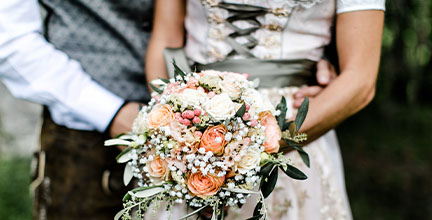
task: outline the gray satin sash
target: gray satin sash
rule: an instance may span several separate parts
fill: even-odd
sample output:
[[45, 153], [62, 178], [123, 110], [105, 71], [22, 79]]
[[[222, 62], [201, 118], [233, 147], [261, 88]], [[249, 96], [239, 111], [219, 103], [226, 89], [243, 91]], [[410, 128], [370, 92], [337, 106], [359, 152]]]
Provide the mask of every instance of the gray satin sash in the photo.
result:
[[270, 60], [248, 59], [235, 60], [233, 59], [229, 59], [224, 61], [204, 65], [200, 64], [196, 65], [197, 70], [202, 70], [211, 69], [221, 71], [225, 71], [241, 73], [249, 73], [249, 80], [253, 80], [259, 78], [261, 88], [298, 86], [314, 84], [316, 62], [304, 59], [298, 60]]
[[[253, 80], [259, 77], [261, 89], [262, 88], [298, 86], [316, 84], [315, 76], [316, 70], [316, 62], [304, 59], [292, 60], [262, 60], [252, 58], [254, 59], [227, 59], [223, 61], [207, 64], [199, 64], [197, 63], [191, 66], [198, 72], [204, 70], [213, 70], [234, 72], [241, 73], [249, 73], [249, 80]], [[190, 70], [183, 48], [171, 49], [163, 51], [170, 78], [174, 76], [173, 72], [172, 61], [174, 59], [179, 67], [188, 73]]]

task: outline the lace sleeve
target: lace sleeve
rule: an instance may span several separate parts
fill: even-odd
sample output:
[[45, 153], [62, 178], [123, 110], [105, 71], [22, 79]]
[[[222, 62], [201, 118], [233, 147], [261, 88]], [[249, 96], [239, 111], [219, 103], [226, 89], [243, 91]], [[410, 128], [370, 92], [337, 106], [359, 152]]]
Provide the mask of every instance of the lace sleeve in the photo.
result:
[[368, 10], [385, 10], [385, 0], [337, 0], [337, 14], [347, 12], [353, 11]]

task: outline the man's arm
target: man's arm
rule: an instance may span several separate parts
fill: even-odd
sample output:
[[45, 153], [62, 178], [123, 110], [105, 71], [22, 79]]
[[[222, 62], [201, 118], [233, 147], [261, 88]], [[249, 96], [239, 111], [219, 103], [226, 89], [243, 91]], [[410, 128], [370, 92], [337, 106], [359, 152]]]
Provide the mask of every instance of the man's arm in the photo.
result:
[[[44, 39], [41, 33], [41, 19], [38, 5], [36, 0], [10, 0], [0, 3], [0, 78], [15, 97], [22, 98], [48, 106], [54, 121], [58, 124], [71, 128], [83, 130], [97, 130], [103, 133], [124, 102], [121, 98], [107, 90], [91, 79], [78, 62], [69, 58], [66, 54], [56, 49]], [[112, 120], [114, 128], [118, 120]]]

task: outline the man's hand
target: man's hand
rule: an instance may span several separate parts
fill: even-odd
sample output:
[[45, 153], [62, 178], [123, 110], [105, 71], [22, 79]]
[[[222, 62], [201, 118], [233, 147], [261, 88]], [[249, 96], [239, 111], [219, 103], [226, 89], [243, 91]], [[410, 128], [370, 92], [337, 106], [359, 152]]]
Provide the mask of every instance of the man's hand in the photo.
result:
[[111, 137], [114, 137], [120, 134], [125, 133], [131, 131], [133, 123], [139, 112], [139, 108], [140, 104], [136, 102], [129, 102], [120, 109], [117, 114], [113, 120], [111, 125], [109, 129], [109, 133]]
[[316, 96], [328, 85], [337, 77], [337, 74], [335, 69], [331, 63], [324, 59], [321, 59], [317, 64], [317, 71], [316, 78], [317, 76], [318, 85], [314, 86], [310, 86], [303, 88], [299, 89], [293, 96], [294, 98], [294, 102], [293, 104], [295, 108], [299, 108], [303, 101], [306, 96], [308, 96], [312, 98]]

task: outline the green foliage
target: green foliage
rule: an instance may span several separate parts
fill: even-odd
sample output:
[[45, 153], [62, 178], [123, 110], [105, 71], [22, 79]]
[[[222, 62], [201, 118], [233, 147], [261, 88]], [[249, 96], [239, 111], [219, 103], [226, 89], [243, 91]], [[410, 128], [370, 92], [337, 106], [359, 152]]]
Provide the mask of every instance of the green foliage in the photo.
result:
[[30, 162], [28, 159], [20, 158], [12, 158], [8, 159], [0, 157], [0, 213], [1, 219], [9, 220], [24, 220], [31, 219], [31, 201], [29, 193], [30, 176], [29, 172], [30, 166]]

